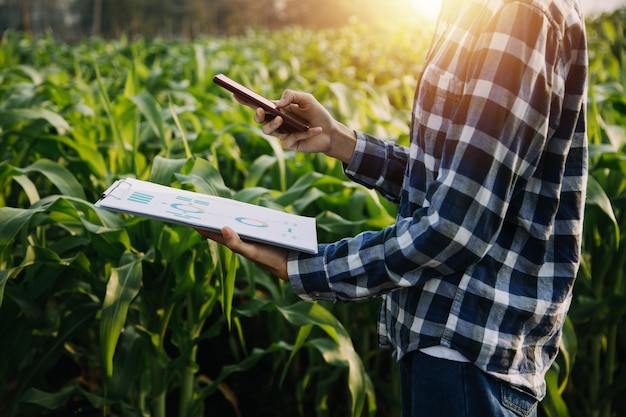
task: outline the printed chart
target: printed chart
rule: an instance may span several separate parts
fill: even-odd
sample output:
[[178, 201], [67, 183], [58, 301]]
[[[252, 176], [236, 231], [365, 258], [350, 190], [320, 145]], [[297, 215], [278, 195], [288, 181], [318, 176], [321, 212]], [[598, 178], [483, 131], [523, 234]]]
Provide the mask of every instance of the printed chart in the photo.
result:
[[233, 200], [173, 188], [130, 178], [116, 181], [109, 187], [95, 205], [102, 208], [189, 226], [210, 231], [220, 231], [222, 227], [229, 226], [238, 232], [242, 238], [271, 244], [310, 253], [317, 253], [317, 239], [315, 218], [300, 216]]

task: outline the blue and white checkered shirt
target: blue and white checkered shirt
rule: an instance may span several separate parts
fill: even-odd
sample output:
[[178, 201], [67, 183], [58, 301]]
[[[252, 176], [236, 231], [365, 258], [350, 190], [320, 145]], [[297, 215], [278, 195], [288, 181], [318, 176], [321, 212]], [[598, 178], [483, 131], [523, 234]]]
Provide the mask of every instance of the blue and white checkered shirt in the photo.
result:
[[579, 264], [583, 208], [586, 188], [587, 158], [585, 119], [587, 55], [584, 21], [578, 0], [453, 0], [455, 4], [446, 3], [416, 91], [409, 149], [357, 132], [357, 148], [345, 174], [400, 205], [396, 223], [382, 231], [368, 232], [321, 247], [317, 256], [291, 252], [288, 267], [292, 287], [305, 300], [361, 300], [381, 295], [385, 296], [379, 326], [382, 345], [392, 346], [396, 360], [412, 350], [441, 345], [455, 350], [489, 374], [540, 399], [545, 395], [545, 374], [556, 355]]

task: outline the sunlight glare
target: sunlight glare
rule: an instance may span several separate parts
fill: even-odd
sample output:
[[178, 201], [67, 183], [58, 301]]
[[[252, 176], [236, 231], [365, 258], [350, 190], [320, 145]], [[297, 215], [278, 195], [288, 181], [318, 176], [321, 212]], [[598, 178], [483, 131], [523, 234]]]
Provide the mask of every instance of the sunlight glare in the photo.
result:
[[443, 0], [408, 0], [412, 6], [419, 15], [424, 17], [435, 22], [438, 17], [441, 7]]

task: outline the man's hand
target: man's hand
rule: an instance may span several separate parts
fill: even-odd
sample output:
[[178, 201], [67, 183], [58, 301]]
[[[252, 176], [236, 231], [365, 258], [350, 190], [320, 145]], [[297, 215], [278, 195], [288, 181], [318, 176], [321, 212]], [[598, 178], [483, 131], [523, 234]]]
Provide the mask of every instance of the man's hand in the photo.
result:
[[[289, 90], [285, 90], [280, 100], [274, 102], [281, 110], [307, 122], [311, 127], [306, 131], [285, 132], [281, 127], [284, 121], [282, 117], [266, 118], [266, 112], [261, 108], [257, 108], [254, 119], [258, 123], [263, 125], [262, 129], [265, 134], [272, 135], [280, 139], [283, 147], [289, 150], [311, 153], [322, 153], [339, 160], [346, 164], [350, 163], [356, 144], [356, 137], [354, 131], [334, 119], [328, 111], [310, 94]], [[239, 102], [250, 107], [254, 107], [242, 97], [235, 94], [234, 98]]]
[[344, 125], [335, 120], [325, 108], [310, 94], [289, 90], [285, 90], [280, 100], [275, 102], [278, 108], [294, 115], [310, 124], [311, 128], [304, 132], [282, 133], [280, 129], [283, 123], [283, 119], [279, 116], [267, 122], [265, 113], [262, 108], [258, 108], [255, 115], [255, 122], [263, 124], [263, 131], [280, 139], [285, 149], [311, 153], [320, 152], [339, 160], [346, 164], [350, 162], [356, 143], [355, 133]]
[[288, 252], [286, 249], [260, 243], [243, 241], [233, 229], [228, 227], [223, 227], [221, 235], [220, 233], [197, 230], [203, 237], [213, 240], [226, 246], [234, 252], [243, 256], [274, 275], [283, 280], [288, 280], [287, 266]]

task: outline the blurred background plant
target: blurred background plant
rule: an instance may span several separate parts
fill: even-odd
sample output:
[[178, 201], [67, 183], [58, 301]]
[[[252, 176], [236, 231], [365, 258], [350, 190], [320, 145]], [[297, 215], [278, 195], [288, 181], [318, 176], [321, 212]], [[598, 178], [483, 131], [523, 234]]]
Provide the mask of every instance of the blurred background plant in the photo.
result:
[[626, 252], [626, 28], [626, 8], [588, 24], [590, 48], [590, 82], [589, 103], [590, 171], [584, 237], [584, 258], [575, 290], [575, 296], [570, 314], [578, 339], [574, 371], [566, 392], [572, 415], [581, 416], [605, 417], [626, 415], [626, 403], [622, 400], [626, 394]]
[[[388, 356], [373, 350], [377, 303], [355, 306], [300, 302], [289, 288], [221, 247], [204, 241], [193, 229], [108, 213], [92, 207], [101, 192], [116, 178], [128, 176], [317, 217], [321, 242], [392, 223], [395, 209], [375, 194], [345, 181], [339, 164], [316, 155], [299, 155], [283, 151], [276, 139], [264, 135], [252, 121], [252, 111], [239, 105], [210, 81], [213, 74], [223, 71], [269, 96], [276, 96], [288, 85], [315, 92], [346, 123], [361, 124], [384, 135], [406, 141], [409, 115], [395, 107], [409, 108], [414, 79], [390, 71], [378, 74], [380, 91], [368, 85], [374, 68], [385, 60], [385, 51], [371, 51], [375, 39], [367, 37], [365, 26], [317, 33], [302, 30], [274, 33], [251, 33], [245, 37], [184, 42], [159, 40], [117, 41], [91, 40], [71, 47], [50, 36], [34, 39], [9, 31], [2, 38], [0, 81], [0, 180], [2, 184], [0, 216], [0, 329], [10, 342], [1, 346], [0, 415], [89, 415], [100, 409], [106, 415], [197, 416], [212, 412], [222, 415], [392, 415], [397, 407], [397, 394], [380, 389], [395, 380]], [[354, 48], [368, 49], [372, 68], [364, 68]], [[414, 51], [406, 51], [405, 62], [420, 62]], [[318, 46], [334, 45], [330, 54]], [[296, 59], [300, 47], [310, 52]]]

